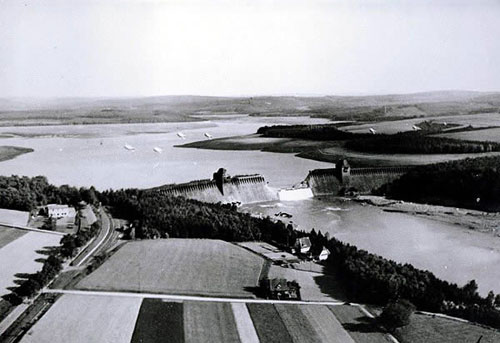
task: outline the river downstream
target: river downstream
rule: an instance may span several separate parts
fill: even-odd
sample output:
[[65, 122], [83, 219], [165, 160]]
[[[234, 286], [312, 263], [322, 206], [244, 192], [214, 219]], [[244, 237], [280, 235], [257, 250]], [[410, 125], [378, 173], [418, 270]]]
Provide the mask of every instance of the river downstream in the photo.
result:
[[[323, 119], [297, 118], [259, 118], [242, 116], [229, 119], [184, 123], [138, 124], [37, 127], [0, 127], [0, 136], [9, 138], [0, 138], [0, 144], [30, 148], [35, 151], [0, 163], [1, 175], [46, 175], [51, 183], [58, 185], [93, 186], [99, 189], [136, 187], [143, 188], [208, 178], [220, 167], [225, 167], [230, 175], [259, 173], [265, 177], [271, 187], [277, 188], [288, 187], [304, 179], [310, 169], [331, 167], [331, 164], [298, 158], [290, 154], [271, 153], [256, 151], [231, 151], [179, 148], [174, 145], [206, 139], [204, 134], [208, 133], [216, 138], [254, 133], [259, 126], [277, 124], [324, 123]], [[467, 229], [459, 225], [448, 224], [406, 214], [384, 212], [378, 208], [335, 198], [326, 198], [286, 202], [274, 202], [246, 205], [242, 209], [253, 213], [272, 216], [281, 211], [293, 214], [291, 220], [303, 230], [314, 228], [369, 251], [400, 262], [408, 262], [419, 268], [430, 270], [438, 276], [461, 285], [472, 279], [476, 279], [481, 293], [486, 294], [490, 289], [500, 294], [500, 238]], [[125, 144], [134, 147], [135, 151], [124, 149]], [[156, 147], [161, 148], [161, 154], [152, 150]], [[183, 140], [178, 135], [180, 131], [186, 136]]]

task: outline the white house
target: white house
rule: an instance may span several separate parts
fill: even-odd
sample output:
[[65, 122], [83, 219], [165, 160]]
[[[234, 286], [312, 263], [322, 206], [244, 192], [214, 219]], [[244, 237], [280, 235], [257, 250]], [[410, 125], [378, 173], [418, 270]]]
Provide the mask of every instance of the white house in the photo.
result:
[[65, 217], [69, 215], [72, 212], [70, 207], [66, 205], [53, 204], [49, 204], [44, 207], [44, 209], [48, 217], [59, 218]]
[[319, 261], [323, 261], [327, 259], [330, 254], [330, 251], [326, 248], [324, 247], [320, 253], [316, 258]]
[[298, 238], [295, 243], [295, 249], [297, 253], [306, 254], [308, 253], [311, 247], [311, 243], [309, 237], [301, 237], [303, 238]]

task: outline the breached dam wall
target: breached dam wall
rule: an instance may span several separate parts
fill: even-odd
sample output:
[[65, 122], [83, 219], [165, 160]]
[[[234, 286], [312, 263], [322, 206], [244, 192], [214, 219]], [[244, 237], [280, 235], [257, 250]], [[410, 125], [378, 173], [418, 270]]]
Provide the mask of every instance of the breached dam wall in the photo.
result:
[[214, 203], [222, 202], [223, 203], [235, 203], [239, 202], [243, 204], [249, 203], [270, 201], [278, 199], [277, 192], [271, 189], [267, 184], [264, 178], [260, 175], [246, 175], [244, 176], [237, 176], [225, 179], [223, 183], [223, 192], [220, 191], [216, 184], [216, 181], [207, 179], [182, 184], [166, 185], [151, 189], [152, 192], [157, 192], [161, 194], [168, 194], [174, 196], [180, 196], [205, 202]]
[[282, 201], [294, 201], [308, 199], [313, 197], [313, 194], [311, 188], [298, 188], [296, 189], [287, 189], [279, 190], [278, 192], [279, 200]]
[[306, 179], [306, 181], [315, 196], [328, 195], [339, 195], [351, 191], [362, 193], [370, 193], [384, 185], [397, 179], [413, 168], [404, 166], [398, 167], [362, 168], [350, 168], [347, 164], [342, 166], [340, 163], [338, 168], [324, 169], [319, 169], [310, 171]]

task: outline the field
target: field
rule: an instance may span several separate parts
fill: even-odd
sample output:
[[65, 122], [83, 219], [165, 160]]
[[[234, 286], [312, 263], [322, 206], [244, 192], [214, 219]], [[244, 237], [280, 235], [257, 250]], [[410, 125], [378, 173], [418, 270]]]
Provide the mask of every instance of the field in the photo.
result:
[[414, 314], [409, 325], [403, 328], [397, 330], [395, 336], [399, 339], [401, 343], [424, 343], [429, 342], [452, 343], [459, 343], [478, 342], [478, 338], [482, 336], [481, 343], [489, 343], [500, 342], [500, 332], [492, 329], [487, 329], [478, 325], [464, 323], [448, 319], [418, 314]]
[[281, 266], [272, 265], [267, 276], [270, 278], [285, 278], [289, 280], [296, 280], [302, 288], [300, 290], [302, 299], [308, 301], [326, 301], [345, 300], [345, 295], [340, 286], [335, 282], [335, 278], [332, 276], [319, 273], [280, 267]]
[[[36, 260], [47, 257], [39, 252], [46, 247], [58, 246], [61, 236], [52, 234], [35, 232], [28, 232], [21, 235], [10, 233], [5, 234], [5, 229], [0, 229], [0, 242], [10, 240], [12, 241], [0, 248], [0, 259], [2, 266], [0, 269], [0, 295], [9, 294], [8, 287], [16, 286], [14, 282], [18, 273], [33, 273], [41, 269], [42, 263]], [[19, 236], [16, 239], [12, 240], [15, 235]]]
[[385, 334], [381, 333], [366, 315], [357, 307], [346, 305], [340, 306], [328, 306], [328, 307], [354, 340], [357, 343], [386, 343], [390, 341]]
[[492, 128], [488, 129], [451, 133], [447, 133], [438, 135], [440, 137], [444, 137], [463, 140], [479, 141], [483, 141], [500, 142], [500, 128]]
[[6, 227], [0, 226], [0, 248], [1, 248], [13, 241], [14, 241], [29, 232], [28, 231], [17, 229]]
[[246, 289], [257, 286], [264, 259], [244, 249], [223, 241], [211, 240], [168, 239], [161, 240], [129, 242], [124, 246], [99, 268], [80, 282], [76, 288], [91, 290], [111, 290], [182, 294], [200, 294], [242, 297], [253, 297], [252, 292]]
[[26, 226], [28, 222], [29, 216], [29, 212], [13, 210], [5, 209], [1, 208], [3, 209], [0, 209], [0, 223], [10, 224], [13, 225]]
[[142, 299], [137, 298], [110, 297], [79, 295], [63, 295], [49, 310], [24, 336], [21, 342], [26, 343], [36, 343], [40, 342], [63, 343], [69, 342], [76, 343], [105, 342], [130, 343]]

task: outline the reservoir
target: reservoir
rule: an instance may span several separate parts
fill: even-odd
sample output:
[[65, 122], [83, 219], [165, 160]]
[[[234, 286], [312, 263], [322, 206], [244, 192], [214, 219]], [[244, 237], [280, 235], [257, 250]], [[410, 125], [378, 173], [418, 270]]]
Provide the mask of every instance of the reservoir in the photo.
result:
[[[263, 175], [273, 188], [286, 188], [302, 181], [310, 170], [318, 168], [330, 168], [331, 164], [298, 158], [293, 155], [255, 151], [223, 151], [181, 148], [174, 145], [207, 139], [206, 133], [215, 138], [255, 133], [259, 126], [278, 124], [324, 124], [325, 120], [302, 117], [280, 118], [276, 117], [264, 118], [244, 116], [236, 116], [232, 118], [211, 118], [207, 121], [175, 123], [90, 125], [22, 127], [0, 127], [0, 135], [10, 138], [0, 138], [0, 145], [20, 146], [34, 149], [34, 151], [0, 163], [1, 175], [45, 175], [51, 183], [58, 185], [93, 186], [101, 190], [133, 187], [142, 188], [209, 178], [219, 167], [224, 167], [230, 175], [258, 173]], [[459, 225], [449, 224], [405, 214], [384, 212], [377, 208], [335, 198], [323, 198], [294, 201], [277, 201], [243, 206], [242, 210], [273, 217], [275, 213], [282, 211], [294, 215], [290, 219], [303, 230], [316, 229], [379, 255], [401, 262], [408, 262], [419, 268], [430, 270], [439, 277], [462, 285], [472, 279], [476, 279], [481, 293], [485, 295], [490, 289], [500, 294], [500, 238], [491, 235], [469, 230]], [[125, 149], [126, 144], [134, 150]], [[182, 132], [184, 139], [177, 134]]]

